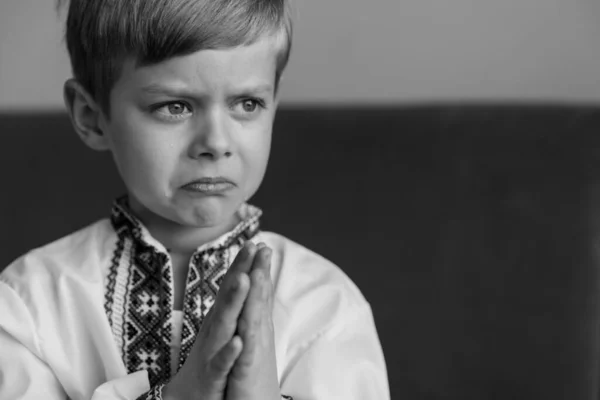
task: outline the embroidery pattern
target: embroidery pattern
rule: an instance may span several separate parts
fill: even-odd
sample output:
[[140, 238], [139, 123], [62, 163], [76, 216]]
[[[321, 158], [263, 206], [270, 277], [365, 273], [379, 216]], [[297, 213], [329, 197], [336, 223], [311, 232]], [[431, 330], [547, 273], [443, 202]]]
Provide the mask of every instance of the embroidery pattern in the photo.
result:
[[115, 289], [117, 272], [117, 268], [123, 252], [124, 242], [123, 240], [118, 240], [112, 259], [111, 265], [108, 276], [107, 281], [107, 285], [105, 293], [105, 311], [107, 314], [109, 321], [112, 327], [112, 312], [113, 300], [112, 293], [114, 293]]
[[[116, 200], [112, 210], [111, 221], [118, 238], [106, 279], [105, 294], [105, 310], [125, 365], [129, 373], [143, 369], [147, 370], [151, 387], [158, 391], [156, 395], [149, 394], [139, 397], [147, 399], [159, 398], [162, 386], [172, 375], [170, 363], [170, 347], [172, 331], [171, 312], [173, 305], [173, 276], [168, 254], [157, 244], [143, 225], [128, 211], [127, 200], [125, 196]], [[184, 297], [184, 316], [178, 369], [182, 366], [190, 351], [204, 319], [215, 301], [222, 280], [229, 266], [246, 241], [255, 236], [259, 229], [259, 218], [262, 213], [258, 208], [245, 204], [238, 210], [242, 220], [235, 229], [212, 242], [198, 248], [191, 258]]]
[[162, 393], [163, 387], [164, 389], [164, 384], [159, 384], [159, 385], [152, 387], [150, 391], [139, 396], [136, 400], [163, 400]]
[[171, 335], [172, 275], [170, 267], [167, 262], [168, 256], [147, 243], [142, 236], [142, 229], [139, 222], [129, 216], [121, 203], [117, 202], [113, 208], [111, 221], [118, 236], [118, 241], [107, 281], [105, 307], [116, 341], [119, 346], [125, 365], [129, 373], [143, 369], [147, 370], [151, 387], [170, 378], [169, 346]]

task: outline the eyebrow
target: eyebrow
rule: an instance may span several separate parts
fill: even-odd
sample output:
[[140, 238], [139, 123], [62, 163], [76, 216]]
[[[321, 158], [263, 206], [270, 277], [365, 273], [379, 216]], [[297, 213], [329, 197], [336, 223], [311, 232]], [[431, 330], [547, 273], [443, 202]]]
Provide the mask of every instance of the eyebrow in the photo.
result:
[[141, 88], [141, 91], [147, 94], [154, 95], [166, 95], [170, 97], [180, 97], [191, 98], [198, 97], [198, 93], [195, 93], [184, 86], [172, 86], [164, 85], [157, 83], [153, 83], [148, 85]]
[[255, 86], [250, 86], [247, 88], [241, 88], [241, 93], [261, 94], [265, 93], [268, 94], [272, 93], [274, 89], [272, 84], [263, 84]]
[[[175, 97], [186, 97], [190, 98], [202, 96], [202, 95], [183, 87], [169, 86], [155, 83], [142, 87], [142, 91], [149, 94], [160, 94]], [[234, 92], [238, 95], [246, 95], [269, 94], [273, 92], [273, 85], [269, 84], [260, 84], [255, 86], [250, 85], [246, 87], [235, 88]]]

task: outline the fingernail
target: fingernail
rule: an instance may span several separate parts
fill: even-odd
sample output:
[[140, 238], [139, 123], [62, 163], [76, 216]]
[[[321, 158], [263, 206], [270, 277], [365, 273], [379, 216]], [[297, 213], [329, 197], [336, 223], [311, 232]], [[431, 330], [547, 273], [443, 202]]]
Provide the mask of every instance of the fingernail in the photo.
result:
[[259, 250], [267, 246], [266, 245], [264, 242], [260, 242], [257, 246], [258, 251]]
[[255, 251], [255, 245], [251, 242], [250, 241], [246, 243], [244, 247], [246, 252], [246, 258], [252, 257]]

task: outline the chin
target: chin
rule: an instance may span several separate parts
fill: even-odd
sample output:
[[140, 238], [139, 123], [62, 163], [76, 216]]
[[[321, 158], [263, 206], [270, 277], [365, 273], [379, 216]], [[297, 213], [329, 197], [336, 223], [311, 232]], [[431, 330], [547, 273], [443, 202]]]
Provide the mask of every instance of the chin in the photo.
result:
[[195, 204], [186, 211], [182, 216], [187, 225], [194, 226], [200, 228], [207, 227], [205, 228], [232, 224], [237, 218], [236, 216], [239, 205], [234, 205], [227, 201], [223, 201], [223, 199], [218, 199], [221, 201], [212, 201], [216, 199], [206, 199], [210, 201], [204, 201]]

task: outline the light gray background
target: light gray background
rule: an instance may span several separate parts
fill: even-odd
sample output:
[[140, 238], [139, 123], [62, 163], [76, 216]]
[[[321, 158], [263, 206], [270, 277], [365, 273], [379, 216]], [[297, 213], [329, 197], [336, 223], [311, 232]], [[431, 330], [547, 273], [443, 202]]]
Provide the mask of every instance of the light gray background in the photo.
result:
[[[448, 100], [554, 100], [595, 101], [600, 100], [600, 2], [593, 0], [322, 0], [315, 1], [296, 0], [294, 4], [296, 25], [295, 47], [282, 90], [282, 101], [287, 104], [396, 103]], [[0, 0], [0, 111], [30, 111], [62, 109], [62, 83], [70, 74], [67, 56], [62, 41], [62, 24], [54, 9], [54, 0]]]

